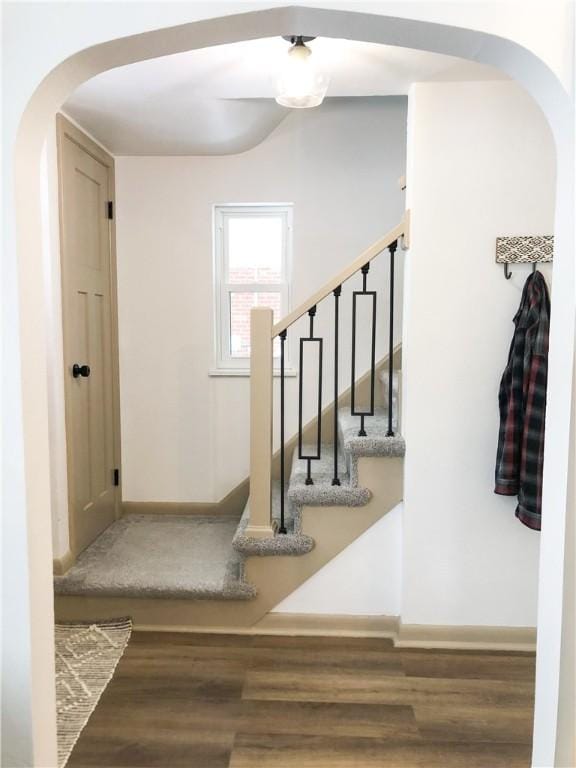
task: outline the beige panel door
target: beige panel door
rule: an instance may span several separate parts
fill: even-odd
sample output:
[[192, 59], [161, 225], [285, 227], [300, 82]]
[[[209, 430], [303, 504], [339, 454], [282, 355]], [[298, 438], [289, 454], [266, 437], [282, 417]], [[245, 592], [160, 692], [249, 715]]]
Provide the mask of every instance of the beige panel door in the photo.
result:
[[71, 553], [76, 556], [116, 519], [120, 492], [116, 484], [119, 473], [119, 433], [117, 371], [117, 332], [113, 230], [108, 203], [113, 197], [113, 160], [76, 128], [59, 116], [58, 122], [60, 183], [62, 296], [66, 411], [66, 429], [68, 452], [68, 487]]

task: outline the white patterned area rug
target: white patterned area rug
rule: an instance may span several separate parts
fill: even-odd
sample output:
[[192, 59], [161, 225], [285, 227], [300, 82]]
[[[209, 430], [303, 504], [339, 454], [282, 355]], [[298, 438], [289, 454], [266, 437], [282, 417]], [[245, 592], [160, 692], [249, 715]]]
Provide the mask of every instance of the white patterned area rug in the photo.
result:
[[59, 768], [64, 766], [78, 738], [111, 678], [129, 640], [133, 623], [127, 618], [89, 623], [55, 624], [56, 680], [58, 748], [58, 760]]

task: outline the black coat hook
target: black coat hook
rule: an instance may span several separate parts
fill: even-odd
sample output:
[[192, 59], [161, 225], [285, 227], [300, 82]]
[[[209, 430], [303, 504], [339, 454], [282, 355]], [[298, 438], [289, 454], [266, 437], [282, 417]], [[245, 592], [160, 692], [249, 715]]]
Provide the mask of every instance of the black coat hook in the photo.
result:
[[[504, 275], [506, 280], [508, 280], [512, 277], [512, 273], [510, 271], [509, 267], [509, 263], [505, 262], [503, 266], [504, 266]], [[534, 274], [537, 270], [537, 263], [533, 261], [532, 266], [532, 274]]]

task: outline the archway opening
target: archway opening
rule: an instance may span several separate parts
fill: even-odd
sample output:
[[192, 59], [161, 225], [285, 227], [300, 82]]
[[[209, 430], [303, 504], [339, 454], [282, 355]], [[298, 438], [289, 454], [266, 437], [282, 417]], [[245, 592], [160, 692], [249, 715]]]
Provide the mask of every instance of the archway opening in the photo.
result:
[[[51, 620], [49, 607], [51, 600], [50, 553], [45, 551], [49, 534], [49, 488], [46, 398], [42, 386], [38, 387], [38, 371], [45, 371], [43, 327], [44, 323], [43, 287], [41, 274], [40, 157], [49, 121], [73, 88], [101, 71], [142, 59], [208, 45], [285, 34], [288, 28], [305, 27], [307, 34], [384, 43], [455, 55], [498, 67], [522, 84], [542, 108], [555, 136], [557, 152], [557, 190], [555, 272], [555, 311], [552, 325], [544, 505], [556, 513], [542, 533], [543, 549], [539, 591], [549, 599], [540, 603], [540, 670], [537, 693], [535, 754], [543, 765], [552, 752], [559, 680], [563, 563], [565, 519], [568, 467], [569, 424], [573, 343], [574, 281], [570, 219], [573, 210], [571, 106], [558, 81], [536, 57], [511, 42], [477, 32], [367, 14], [288, 7], [201, 22], [112, 41], [78, 53], [54, 70], [44, 81], [28, 105], [21, 124], [16, 144], [16, 208], [22, 330], [22, 354], [25, 454], [28, 493], [29, 564], [30, 588], [37, 611], [32, 614], [32, 645], [47, 663], [51, 648], [39, 640]], [[43, 708], [41, 696], [36, 703]], [[47, 733], [46, 745], [52, 737]]]

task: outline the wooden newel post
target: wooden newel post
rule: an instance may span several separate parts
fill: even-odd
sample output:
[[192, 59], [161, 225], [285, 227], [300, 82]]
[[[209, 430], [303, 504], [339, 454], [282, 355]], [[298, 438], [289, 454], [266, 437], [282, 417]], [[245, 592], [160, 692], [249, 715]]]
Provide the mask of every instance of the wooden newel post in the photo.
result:
[[251, 309], [250, 415], [250, 523], [246, 530], [246, 535], [258, 538], [266, 538], [275, 535], [271, 523], [271, 489], [273, 410], [273, 355], [272, 338], [273, 316], [272, 308], [258, 307]]

